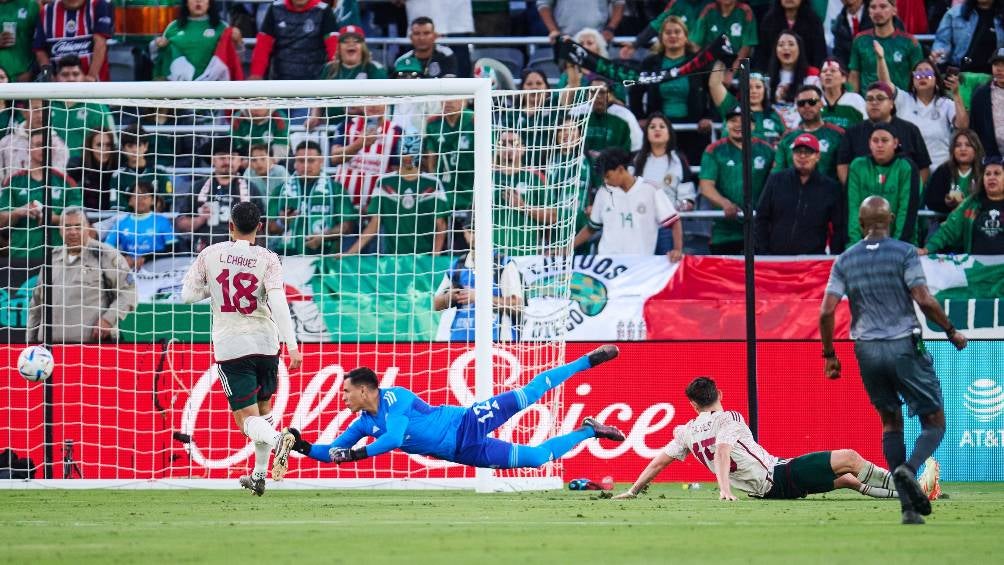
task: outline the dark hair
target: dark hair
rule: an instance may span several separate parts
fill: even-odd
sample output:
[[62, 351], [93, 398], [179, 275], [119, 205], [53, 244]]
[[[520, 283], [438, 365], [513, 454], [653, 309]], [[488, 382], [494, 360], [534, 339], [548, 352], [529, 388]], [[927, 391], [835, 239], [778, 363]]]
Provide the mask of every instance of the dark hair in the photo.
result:
[[154, 189], [153, 185], [149, 181], [141, 180], [136, 183], [134, 190], [135, 195], [146, 194], [154, 194]]
[[55, 67], [55, 72], [58, 74], [62, 69], [72, 67], [82, 67], [81, 59], [77, 55], [69, 54], [60, 57], [56, 60]]
[[874, 125], [872, 132], [869, 134], [869, 138], [877, 131], [885, 131], [889, 133], [894, 139], [898, 139], [898, 136], [892, 127], [891, 124], [882, 122]]
[[238, 149], [234, 139], [228, 135], [226, 136], [220, 136], [210, 139], [211, 154], [213, 156], [221, 154], [232, 154], [238, 152]]
[[138, 122], [130, 126], [121, 130], [120, 135], [120, 143], [122, 147], [129, 145], [135, 145], [137, 146], [144, 143], [148, 143], [146, 139], [146, 132]]
[[90, 160], [89, 157], [93, 154], [93, 150], [91, 148], [94, 141], [98, 136], [108, 135], [112, 137], [113, 150], [108, 152], [108, 158], [114, 165], [116, 157], [116, 154], [114, 150], [114, 135], [112, 131], [105, 129], [95, 129], [89, 131], [85, 137], [84, 152], [84, 157], [83, 162], [87, 164]]
[[355, 386], [359, 386], [369, 388], [375, 390], [379, 388], [379, 384], [376, 373], [371, 369], [367, 367], [359, 367], [352, 370], [345, 375], [344, 380]]
[[945, 164], [948, 166], [952, 181], [958, 178], [959, 167], [954, 155], [954, 146], [959, 137], [965, 137], [973, 147], [975, 155], [970, 175], [971, 181], [971, 187], [970, 194], [979, 194], [983, 192], [982, 179], [984, 166], [983, 163], [985, 152], [979, 137], [972, 129], [959, 129], [951, 136], [949, 146], [949, 157]]
[[261, 222], [261, 214], [259, 208], [255, 203], [248, 201], [241, 201], [232, 207], [230, 213], [230, 220], [238, 232], [243, 235], [255, 234]]
[[908, 88], [909, 93], [916, 99], [917, 94], [914, 84], [913, 74], [917, 72], [917, 69], [920, 65], [925, 64], [931, 67], [934, 75], [935, 85], [934, 98], [944, 97], [946, 90], [942, 75], [941, 74], [938, 69], [938, 65], [934, 64], [928, 59], [924, 58], [914, 65], [911, 70]]
[[[214, 29], [220, 24], [221, 20], [219, 12], [216, 8], [215, 0], [209, 0], [207, 11], [207, 16], [209, 20], [210, 27]], [[191, 15], [187, 4], [187, 0], [179, 0], [179, 14], [177, 19], [179, 27], [183, 28], [186, 27]]]
[[[966, 0], [960, 14], [964, 19], [968, 20], [972, 15], [978, 6], [978, 0]], [[998, 18], [1004, 18], [1004, 3], [1000, 0], [993, 0], [990, 11], [992, 15]]]
[[434, 21], [430, 17], [426, 16], [419, 16], [411, 21], [410, 26], [421, 25], [432, 25], [434, 29], [435, 27]]
[[823, 94], [822, 89], [816, 85], [810, 84], [802, 84], [797, 90], [795, 94], [796, 97], [803, 92], [810, 91], [816, 93], [822, 100]]
[[[792, 80], [792, 88], [787, 88], [784, 102], [793, 102], [795, 94], [795, 89], [799, 85], [803, 84], [808, 75], [809, 65], [803, 40], [797, 33], [789, 30], [783, 30], [778, 35], [774, 43], [770, 56], [768, 67], [768, 75], [770, 79], [770, 83], [776, 88], [780, 83], [781, 65], [776, 53], [777, 43], [783, 36], [788, 35], [794, 38], [798, 47], [799, 51], [798, 57], [795, 62], [795, 67]], [[803, 0], [803, 6], [808, 2]], [[782, 100], [776, 100], [776, 102], [782, 102]]]
[[323, 155], [323, 151], [321, 146], [318, 142], [311, 140], [305, 140], [296, 145], [294, 150], [294, 154], [302, 150], [315, 150], [318, 154]]
[[619, 167], [623, 167], [627, 168], [633, 163], [629, 152], [619, 147], [610, 147], [603, 150], [597, 158], [597, 162], [595, 166], [597, 171], [602, 175]]
[[654, 120], [660, 120], [664, 122], [667, 127], [669, 135], [666, 148], [667, 155], [676, 150], [677, 138], [674, 127], [669, 119], [662, 113], [657, 111], [648, 115], [646, 126], [643, 131], [643, 140], [641, 148], [635, 157], [634, 164], [636, 173], [640, 175], [644, 168], [651, 153], [652, 148], [648, 137], [647, 130], [649, 124]]
[[534, 68], [527, 68], [522, 71], [520, 75], [521, 79], [520, 90], [522, 90], [527, 78], [532, 74], [536, 74], [541, 77], [545, 85], [549, 85], [547, 75], [543, 72], [538, 69]]
[[248, 155], [249, 153], [249, 157], [253, 152], [258, 151], [264, 151], [270, 154], [270, 148], [268, 144], [264, 143], [254, 143], [250, 145]]
[[708, 377], [696, 377], [686, 388], [685, 393], [688, 399], [701, 408], [710, 406], [719, 400], [719, 391], [714, 380]]

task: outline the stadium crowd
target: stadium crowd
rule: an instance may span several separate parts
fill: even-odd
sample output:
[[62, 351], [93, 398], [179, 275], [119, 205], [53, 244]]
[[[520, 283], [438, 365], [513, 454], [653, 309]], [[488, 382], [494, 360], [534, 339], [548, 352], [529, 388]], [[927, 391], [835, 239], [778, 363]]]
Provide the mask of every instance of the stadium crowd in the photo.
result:
[[[443, 45], [439, 37], [547, 35], [553, 43], [570, 37], [594, 54], [649, 72], [678, 66], [724, 33], [739, 56], [753, 60], [750, 90], [756, 251], [765, 254], [835, 254], [861, 238], [856, 209], [870, 194], [886, 197], [897, 215], [893, 236], [920, 246], [922, 252], [1004, 254], [1004, 163], [1004, 0], [922, 2], [918, 0], [672, 0], [665, 2], [541, 0], [525, 2], [455, 0], [378, 2], [290, 0], [253, 4], [180, 0], [176, 18], [143, 47], [153, 81], [490, 77], [500, 89], [514, 83], [520, 90], [495, 117], [493, 172], [498, 245], [504, 255], [543, 253], [559, 227], [567, 227], [581, 253], [731, 254], [742, 253], [742, 134], [735, 64], [643, 87], [630, 87], [564, 61], [474, 59], [466, 45]], [[57, 227], [63, 207], [82, 206], [94, 220], [91, 234], [119, 250], [132, 269], [163, 253], [196, 252], [228, 237], [228, 210], [236, 201], [256, 201], [267, 219], [263, 243], [280, 254], [437, 253], [466, 249], [463, 232], [473, 201], [473, 112], [460, 101], [331, 108], [243, 106], [226, 111], [177, 108], [110, 108], [102, 104], [0, 100], [1, 229], [8, 258], [43, 257], [41, 221]], [[4, 0], [0, 2], [0, 81], [104, 81], [109, 79], [109, 43], [115, 32], [115, 11], [107, 0]], [[366, 38], [390, 35], [405, 28], [410, 42], [386, 68], [369, 48]], [[639, 218], [621, 215], [619, 229], [593, 204], [600, 194], [606, 211], [622, 200], [638, 208]], [[600, 87], [592, 106], [569, 100], [572, 86]], [[676, 211], [721, 210], [721, 218], [685, 217], [675, 230]], [[190, 126], [208, 123], [226, 128], [206, 137]], [[933, 44], [920, 44], [915, 35], [933, 33]], [[583, 155], [566, 154], [583, 138]], [[615, 36], [635, 36], [620, 46]], [[943, 216], [917, 215], [925, 208]]]

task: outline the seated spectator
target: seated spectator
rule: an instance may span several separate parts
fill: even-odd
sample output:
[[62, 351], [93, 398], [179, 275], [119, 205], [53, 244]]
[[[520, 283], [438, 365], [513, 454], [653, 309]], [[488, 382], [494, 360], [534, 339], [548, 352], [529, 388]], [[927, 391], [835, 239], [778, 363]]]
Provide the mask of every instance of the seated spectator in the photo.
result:
[[824, 106], [822, 110], [822, 117], [825, 122], [846, 129], [864, 120], [866, 113], [864, 98], [859, 93], [847, 91], [848, 72], [842, 63], [834, 58], [828, 58], [823, 64], [820, 71], [821, 86], [823, 91]]
[[436, 44], [437, 35], [433, 20], [427, 17], [418, 17], [411, 22], [409, 39], [413, 48], [401, 55], [397, 60], [413, 58], [421, 64], [423, 78], [431, 78], [457, 77], [457, 62], [455, 54], [448, 46]]
[[[548, 86], [547, 77], [539, 70], [524, 69], [520, 89], [523, 93], [513, 96], [512, 107], [503, 111], [500, 117], [500, 127], [520, 132], [526, 153], [525, 164], [538, 169], [543, 165], [549, 147], [553, 145], [555, 123], [558, 117], [551, 93], [547, 92]], [[624, 122], [624, 133], [627, 134], [627, 126]], [[617, 126], [623, 123], [619, 120]]]
[[[642, 147], [633, 160], [634, 170], [639, 177], [666, 193], [676, 209], [680, 211], [695, 210], [699, 196], [696, 187], [696, 178], [691, 169], [686, 156], [677, 150], [677, 136], [670, 121], [660, 114], [649, 115], [646, 121], [645, 140]], [[660, 227], [656, 254], [664, 254], [670, 251], [672, 244], [672, 228]], [[688, 220], [683, 220], [684, 238], [689, 236], [686, 229]]]
[[[749, 85], [752, 131], [752, 135], [766, 141], [772, 145], [776, 144], [786, 128], [783, 118], [773, 108], [770, 102], [769, 93], [767, 89], [767, 78], [759, 73], [751, 73]], [[714, 67], [708, 78], [708, 86], [712, 102], [723, 121], [728, 113], [739, 105], [739, 100], [728, 90], [723, 82], [725, 66], [720, 62], [716, 62]]]
[[978, 135], [987, 156], [1000, 156], [1004, 150], [1004, 121], [1000, 120], [1004, 113], [1004, 48], [1000, 48], [990, 60], [993, 81], [978, 88], [973, 92], [970, 112], [972, 128]]
[[98, 341], [118, 338], [118, 324], [136, 307], [137, 295], [134, 278], [126, 261], [118, 251], [92, 237], [92, 230], [83, 210], [74, 206], [63, 209], [58, 223], [62, 244], [53, 249], [51, 257], [52, 281], [59, 281], [50, 287], [47, 299], [51, 306], [51, 323], [45, 325], [52, 334], [41, 335], [45, 315], [43, 305], [43, 284], [34, 285], [28, 314], [27, 339], [32, 342], [73, 343]]
[[861, 228], [858, 219], [858, 208], [867, 197], [875, 195], [881, 196], [889, 202], [894, 215], [894, 223], [890, 232], [890, 237], [915, 244], [918, 205], [920, 200], [922, 182], [915, 163], [896, 151], [899, 144], [894, 128], [887, 124], [877, 124], [869, 136], [870, 155], [858, 157], [851, 163], [847, 184], [848, 244], [854, 244], [862, 238]]
[[175, 222], [175, 230], [178, 235], [188, 239], [193, 253], [199, 253], [206, 247], [221, 242], [229, 241], [229, 221], [231, 208], [238, 202], [253, 202], [263, 210], [262, 197], [240, 174], [241, 158], [234, 147], [230, 137], [212, 139], [212, 174], [202, 182], [196, 182], [191, 193], [175, 196], [175, 208], [178, 212]]
[[304, 141], [297, 145], [293, 157], [294, 171], [285, 183], [269, 196], [268, 207], [268, 248], [285, 255], [335, 253], [341, 250], [343, 237], [354, 232], [356, 214], [351, 201], [340, 184], [324, 172], [324, 157], [318, 144], [312, 141]]
[[0, 4], [0, 21], [8, 22], [0, 36], [0, 67], [11, 82], [25, 82], [30, 81], [33, 75], [34, 58], [33, 49], [33, 43], [40, 11], [40, 4], [33, 0], [8, 0]]
[[[753, 50], [758, 44], [758, 24], [753, 12], [748, 4], [734, 0], [715, 0], [715, 2], [707, 5], [701, 13], [690, 40], [700, 47], [705, 47], [722, 35], [727, 36], [736, 55], [736, 62], [731, 71], [736, 69], [739, 61], [750, 56]], [[726, 84], [731, 83], [732, 77], [729, 73], [724, 80]]]
[[942, 251], [950, 247], [961, 247], [963, 252], [975, 255], [1000, 255], [1004, 254], [1004, 185], [1004, 161], [998, 156], [987, 158], [984, 162], [983, 181], [972, 195], [967, 197], [951, 214], [927, 243], [926, 247], [917, 251], [921, 255]]
[[[49, 122], [54, 131], [65, 141], [70, 157], [81, 157], [84, 150], [86, 132], [97, 129], [115, 130], [115, 123], [108, 105], [98, 103], [54, 100], [49, 103]], [[56, 64], [55, 82], [82, 82], [86, 79], [80, 59], [75, 55], [67, 55], [59, 58]]]
[[795, 96], [801, 86], [806, 85], [818, 86], [820, 82], [818, 69], [809, 65], [806, 59], [801, 38], [792, 32], [788, 31], [781, 31], [774, 46], [774, 51], [768, 62], [768, 83], [774, 86], [773, 96], [774, 108], [784, 120], [785, 129], [797, 126], [799, 118], [794, 102]]
[[843, 8], [831, 24], [831, 31], [833, 35], [832, 56], [839, 62], [842, 67], [846, 67], [850, 63], [852, 43], [855, 37], [861, 32], [872, 29], [874, 25], [869, 15], [869, 11], [866, 6], [866, 0], [842, 0]]
[[590, 86], [599, 87], [599, 91], [594, 99], [591, 112], [585, 130], [585, 143], [584, 148], [586, 155], [593, 159], [603, 150], [613, 147], [618, 147], [627, 151], [631, 151], [631, 142], [630, 127], [625, 119], [610, 112], [611, 102], [609, 83], [606, 79], [597, 77], [590, 80]]
[[365, 210], [369, 196], [379, 177], [391, 172], [393, 167], [397, 166], [398, 145], [402, 134], [401, 129], [392, 122], [385, 105], [372, 105], [363, 107], [363, 114], [354, 116], [348, 120], [344, 134], [333, 143], [330, 160], [331, 164], [339, 167], [336, 178], [345, 193], [350, 196], [357, 210]]
[[802, 51], [809, 66], [818, 68], [827, 55], [827, 49], [822, 21], [813, 10], [811, 0], [775, 0], [772, 6], [759, 22], [759, 39], [753, 63], [754, 68], [767, 69], [772, 56], [768, 46], [774, 45], [781, 32], [790, 31], [805, 42]]
[[846, 134], [838, 150], [837, 163], [837, 173], [840, 180], [846, 183], [848, 167], [853, 159], [870, 154], [871, 133], [879, 125], [884, 124], [892, 131], [899, 144], [899, 150], [917, 166], [920, 171], [922, 182], [928, 178], [931, 160], [927, 152], [926, 144], [918, 128], [913, 124], [893, 115], [895, 95], [893, 87], [886, 83], [874, 83], [867, 88], [866, 107], [868, 119], [847, 129]]
[[123, 255], [131, 268], [138, 270], [149, 259], [156, 254], [171, 252], [177, 241], [172, 221], [168, 216], [154, 212], [155, 200], [153, 186], [147, 182], [141, 181], [136, 184], [134, 193], [129, 196], [129, 207], [132, 212], [119, 218], [108, 232], [104, 242], [118, 249]]
[[105, 130], [95, 130], [88, 133], [83, 157], [70, 159], [67, 168], [67, 173], [83, 190], [83, 207], [87, 210], [107, 211], [117, 209], [119, 205], [117, 192], [112, 178], [119, 167], [119, 157], [112, 132]]
[[327, 63], [322, 70], [321, 78], [329, 80], [364, 79], [383, 79], [388, 78], [388, 74], [384, 66], [373, 60], [370, 51], [365, 42], [365, 32], [360, 26], [351, 25], [340, 28], [338, 35], [338, 47], [336, 57]]
[[243, 80], [244, 76], [239, 55], [244, 51], [243, 37], [239, 29], [221, 21], [219, 7], [214, 0], [179, 0], [178, 18], [169, 24], [160, 36], [151, 41], [149, 49], [155, 66], [153, 74], [155, 80], [187, 81], [192, 80]]
[[817, 158], [813, 168], [825, 177], [838, 179], [836, 169], [837, 155], [845, 130], [822, 120], [821, 113], [823, 102], [822, 92], [817, 86], [803, 85], [796, 94], [795, 103], [801, 121], [798, 127], [788, 132], [781, 140], [777, 147], [774, 162], [774, 170], [777, 171], [794, 167], [792, 152], [793, 145], [797, 138], [803, 134], [810, 133], [817, 142]]
[[615, 147], [602, 151], [597, 160], [596, 170], [603, 175], [604, 184], [597, 191], [589, 216], [589, 222], [575, 236], [574, 245], [579, 246], [589, 240], [595, 232], [601, 232], [597, 253], [601, 255], [651, 255], [656, 252], [659, 228], [671, 228], [673, 245], [668, 255], [672, 262], [678, 262], [683, 256], [683, 232], [678, 212], [664, 191], [640, 177], [636, 177], [631, 169], [632, 162], [630, 154], [625, 150]]
[[[57, 62], [64, 57], [76, 56], [87, 81], [109, 81], [109, 70], [107, 57], [108, 47], [107, 42], [115, 31], [113, 6], [105, 0], [55, 0], [43, 5], [35, 33], [33, 45], [37, 62], [42, 69], [48, 67], [53, 58]], [[67, 22], [75, 22], [77, 25], [68, 25]]]
[[768, 178], [756, 209], [755, 225], [757, 253], [780, 255], [824, 254], [829, 240], [830, 253], [836, 255], [844, 250], [847, 232], [846, 223], [847, 219], [842, 188], [836, 180], [821, 174], [817, 169], [821, 154], [818, 140], [810, 133], [801, 133], [790, 142], [789, 149], [792, 156], [792, 167], [773, 172]]
[[525, 165], [526, 150], [520, 135], [513, 130], [501, 130], [496, 143], [492, 176], [494, 190], [493, 197], [493, 243], [498, 252], [505, 256], [536, 255], [543, 252], [546, 242], [545, 233], [559, 219], [561, 211], [557, 205], [558, 194], [545, 186], [544, 179], [539, 172]]
[[329, 5], [319, 0], [285, 0], [269, 4], [258, 33], [250, 68], [249, 79], [310, 80], [318, 78], [325, 63], [335, 57], [338, 40], [336, 19]]
[[892, 62], [888, 68], [892, 83], [903, 90], [909, 87], [911, 69], [924, 57], [917, 40], [910, 34], [895, 28], [896, 0], [871, 0], [868, 9], [874, 27], [858, 34], [853, 41], [849, 65], [851, 89], [857, 91], [862, 87], [878, 81], [876, 44], [881, 46]]
[[22, 120], [16, 123], [9, 133], [0, 140], [0, 179], [5, 179], [16, 172], [29, 168], [30, 160], [30, 136], [36, 133], [48, 135], [48, 141], [44, 146], [48, 152], [48, 162], [57, 169], [65, 170], [68, 160], [68, 153], [66, 145], [57, 132], [50, 128], [47, 132], [42, 131], [46, 126], [44, 119], [45, 113], [42, 100], [34, 99], [21, 102], [18, 111]]
[[[50, 214], [49, 226], [58, 226], [60, 213], [64, 208], [81, 205], [82, 193], [73, 180], [58, 169], [48, 168], [45, 154], [44, 133], [38, 129], [29, 135], [29, 161], [24, 169], [5, 177], [0, 194], [0, 229], [7, 229], [9, 241], [8, 256], [14, 258], [42, 259], [46, 253], [44, 230], [40, 229], [45, 212]], [[48, 246], [57, 246], [62, 243], [57, 229], [51, 229]], [[47, 184], [49, 191], [48, 210], [44, 206], [46, 199], [45, 191]]]
[[608, 43], [613, 40], [615, 32], [624, 14], [625, 0], [537, 0], [536, 5], [541, 19], [547, 28], [549, 38], [553, 43], [560, 35], [573, 36], [585, 28], [601, 29], [604, 38]]
[[268, 145], [261, 143], [251, 144], [249, 151], [249, 165], [245, 171], [243, 176], [258, 193], [264, 195], [271, 195], [287, 181], [288, 171], [271, 156]]
[[121, 149], [120, 166], [111, 179], [114, 192], [113, 201], [116, 209], [125, 208], [125, 200], [133, 194], [141, 181], [151, 185], [156, 203], [154, 210], [161, 211], [170, 208], [175, 194], [172, 177], [165, 167], [157, 165], [148, 152], [149, 146], [146, 132], [138, 122], [120, 132]]
[[931, 52], [932, 60], [946, 63], [968, 72], [990, 73], [990, 57], [999, 49], [1004, 47], [1004, 4], [999, 0], [966, 0], [957, 3], [946, 13], [938, 26]]
[[474, 173], [474, 136], [473, 111], [466, 108], [464, 98], [447, 99], [442, 104], [442, 115], [434, 118], [426, 128], [423, 144], [423, 154], [425, 169], [434, 173], [443, 185], [447, 195], [448, 208], [455, 211], [470, 210], [473, 205]]
[[288, 154], [289, 125], [281, 110], [258, 107], [238, 111], [231, 117], [231, 135], [237, 148], [240, 153], [245, 153], [252, 144], [263, 144], [271, 148], [274, 158], [285, 158]]
[[[435, 311], [444, 311], [444, 317], [449, 316], [452, 310], [452, 318], [445, 321], [450, 327], [449, 340], [474, 342], [475, 326], [474, 231], [471, 218], [468, 214], [463, 227], [463, 232], [469, 251], [457, 258], [445, 274], [442, 282], [435, 295], [433, 305]], [[516, 262], [497, 252], [493, 255], [493, 341], [514, 341], [519, 339], [520, 319], [526, 302], [523, 280]]]
[[[943, 81], [934, 64], [927, 60], [922, 60], [913, 69], [909, 90], [897, 89], [895, 103], [897, 116], [917, 126], [924, 140], [932, 163], [942, 163], [948, 159], [948, 145], [951, 132], [958, 128], [969, 128], [969, 115], [958, 92], [958, 75], [952, 75]], [[889, 77], [881, 46], [877, 46], [879, 79], [889, 84]], [[950, 92], [951, 98], [943, 95]]]
[[[699, 176], [699, 185], [702, 196], [725, 213], [725, 219], [714, 219], [709, 249], [711, 253], [718, 255], [741, 254], [744, 248], [742, 222], [737, 218], [743, 203], [742, 130], [741, 110], [737, 107], [726, 114], [726, 137], [708, 146], [702, 158]], [[752, 205], [758, 201], [767, 176], [771, 168], [774, 151], [771, 145], [761, 139], [753, 137], [751, 150], [753, 157], [752, 182]]]
[[375, 237], [379, 235], [381, 252], [389, 254], [438, 254], [443, 251], [447, 233], [447, 219], [450, 215], [445, 192], [441, 184], [434, 176], [423, 174], [419, 170], [421, 142], [419, 138], [410, 136], [402, 142], [401, 166], [397, 172], [380, 178], [367, 206], [368, 223], [357, 241], [344, 254], [358, 254]]
[[982, 172], [983, 148], [974, 131], [967, 129], [960, 129], [953, 134], [950, 143], [951, 149], [948, 160], [935, 169], [925, 190], [925, 205], [927, 209], [944, 214], [948, 214], [959, 206], [964, 199], [980, 191]]

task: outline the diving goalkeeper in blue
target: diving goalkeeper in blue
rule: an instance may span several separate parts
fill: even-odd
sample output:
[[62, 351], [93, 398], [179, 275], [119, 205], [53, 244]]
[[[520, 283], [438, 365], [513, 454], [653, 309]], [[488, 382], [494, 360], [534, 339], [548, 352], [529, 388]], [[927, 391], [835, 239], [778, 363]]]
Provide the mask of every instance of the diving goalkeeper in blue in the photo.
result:
[[[590, 417], [577, 430], [548, 440], [537, 446], [518, 445], [492, 438], [490, 434], [519, 412], [536, 402], [548, 391], [559, 386], [574, 374], [615, 358], [619, 353], [615, 345], [605, 345], [570, 363], [541, 373], [524, 386], [495, 396], [466, 408], [452, 405], [431, 406], [404, 387], [379, 388], [377, 376], [371, 369], [363, 367], [350, 371], [343, 380], [343, 402], [358, 418], [330, 444], [312, 444], [302, 439], [298, 431], [291, 427], [284, 432], [282, 442], [296, 451], [322, 462], [344, 463], [378, 455], [399, 449], [407, 453], [429, 456], [469, 466], [496, 468], [537, 467], [559, 458], [580, 442], [594, 437], [621, 442], [626, 437], [616, 428], [602, 424]], [[364, 436], [374, 437], [374, 441], [365, 446], [352, 448]]]

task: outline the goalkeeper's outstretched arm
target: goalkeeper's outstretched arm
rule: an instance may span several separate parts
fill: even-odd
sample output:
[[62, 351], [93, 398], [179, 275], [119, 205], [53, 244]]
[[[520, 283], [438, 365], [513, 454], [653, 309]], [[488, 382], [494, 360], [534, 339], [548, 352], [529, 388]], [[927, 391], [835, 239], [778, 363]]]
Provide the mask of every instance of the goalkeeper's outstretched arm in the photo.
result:
[[385, 453], [400, 447], [403, 443], [408, 420], [405, 416], [389, 414], [386, 421], [387, 428], [386, 432], [370, 445], [352, 448], [358, 441], [369, 434], [364, 430], [360, 420], [356, 421], [330, 444], [311, 444], [300, 437], [300, 433], [294, 428], [289, 428], [289, 433], [293, 434], [295, 439], [293, 450], [319, 461], [327, 463], [342, 463], [359, 460]]
[[658, 456], [651, 461], [639, 476], [631, 487], [626, 492], [613, 497], [613, 499], [629, 499], [634, 498], [644, 490], [654, 478], [658, 476], [674, 459], [664, 453], [660, 452]]

